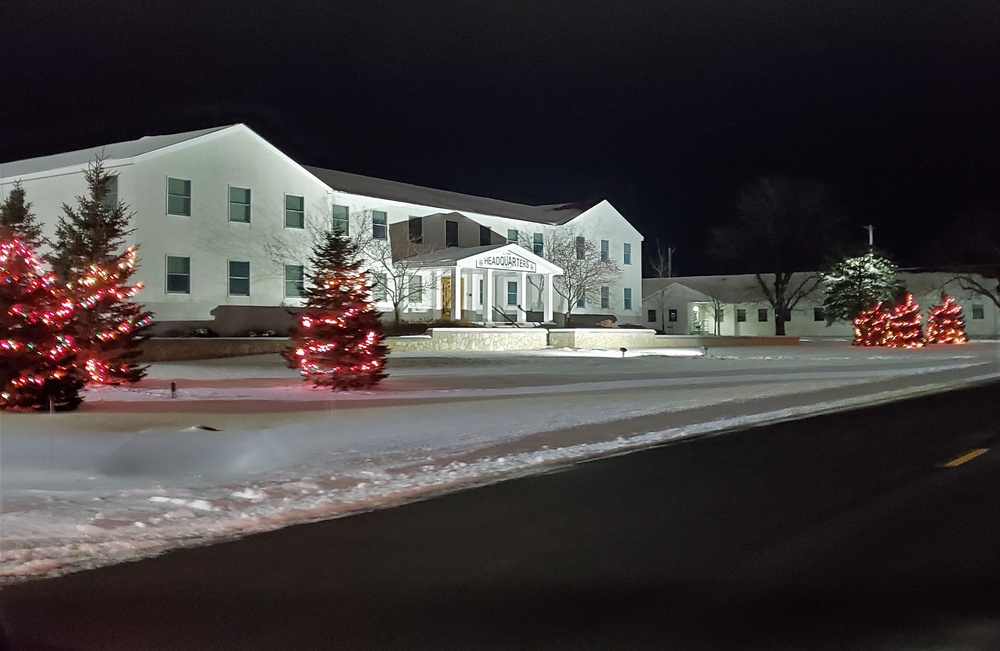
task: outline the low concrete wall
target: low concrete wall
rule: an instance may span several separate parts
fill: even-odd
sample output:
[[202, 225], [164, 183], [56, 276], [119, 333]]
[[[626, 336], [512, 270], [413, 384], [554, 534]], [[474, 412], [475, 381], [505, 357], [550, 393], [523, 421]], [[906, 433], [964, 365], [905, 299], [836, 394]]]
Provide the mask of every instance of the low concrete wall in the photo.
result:
[[140, 363], [193, 360], [278, 353], [287, 347], [289, 339], [283, 338], [151, 338], [142, 343], [142, 351], [138, 359]]
[[387, 338], [386, 342], [391, 351], [491, 351], [536, 350], [548, 347], [547, 330], [540, 328], [432, 328], [424, 335], [396, 337]]
[[577, 328], [575, 329], [553, 329], [549, 331], [549, 344], [554, 348], [581, 348], [618, 349], [622, 347], [631, 348], [647, 348], [657, 346], [655, 331], [651, 329], [597, 328]]

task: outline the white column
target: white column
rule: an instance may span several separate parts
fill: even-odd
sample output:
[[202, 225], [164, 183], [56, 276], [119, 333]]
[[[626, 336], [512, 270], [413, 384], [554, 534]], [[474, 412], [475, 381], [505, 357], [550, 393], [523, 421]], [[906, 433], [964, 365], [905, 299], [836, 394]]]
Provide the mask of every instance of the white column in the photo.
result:
[[548, 323], [553, 321], [553, 314], [554, 306], [553, 302], [554, 294], [553, 286], [554, 278], [553, 274], [546, 274], [546, 297], [544, 305], [544, 321]]
[[494, 277], [492, 269], [486, 269], [485, 280], [484, 305], [483, 304], [484, 322], [490, 326], [493, 322], [494, 285]]
[[456, 266], [452, 268], [450, 273], [452, 284], [452, 303], [451, 307], [453, 320], [459, 320], [461, 317], [462, 290], [460, 284], [461, 277]]
[[518, 298], [518, 303], [520, 307], [518, 310], [519, 322], [524, 324], [527, 320], [527, 311], [526, 307], [527, 289], [527, 273], [522, 271], [519, 275]]

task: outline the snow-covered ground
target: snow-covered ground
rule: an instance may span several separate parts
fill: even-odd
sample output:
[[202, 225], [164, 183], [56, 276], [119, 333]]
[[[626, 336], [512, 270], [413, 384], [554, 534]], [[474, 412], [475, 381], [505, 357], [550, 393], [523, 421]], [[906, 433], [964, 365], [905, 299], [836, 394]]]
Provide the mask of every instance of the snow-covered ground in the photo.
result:
[[[908, 351], [851, 348], [846, 342], [807, 342], [795, 347], [690, 350], [588, 351], [557, 350], [484, 354], [392, 354], [389, 377], [377, 390], [336, 394], [307, 387], [276, 355], [151, 365], [149, 377], [137, 386], [90, 389], [81, 410], [67, 414], [0, 414], [0, 582], [60, 573], [152, 555], [180, 545], [199, 544], [411, 500], [445, 490], [487, 482], [694, 435], [716, 434], [740, 427], [877, 402], [1000, 377], [1000, 346], [995, 341]], [[170, 397], [170, 381], [177, 382], [177, 397]]]

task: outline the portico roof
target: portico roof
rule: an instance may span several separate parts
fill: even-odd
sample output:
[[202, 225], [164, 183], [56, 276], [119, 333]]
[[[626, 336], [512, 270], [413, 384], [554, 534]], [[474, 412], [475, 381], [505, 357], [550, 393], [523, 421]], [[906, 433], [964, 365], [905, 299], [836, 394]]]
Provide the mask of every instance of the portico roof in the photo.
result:
[[406, 259], [407, 264], [416, 267], [452, 267], [474, 269], [492, 269], [500, 271], [519, 271], [541, 274], [562, 275], [563, 271], [560, 267], [516, 243], [507, 243], [464, 248], [450, 247], [417, 255]]

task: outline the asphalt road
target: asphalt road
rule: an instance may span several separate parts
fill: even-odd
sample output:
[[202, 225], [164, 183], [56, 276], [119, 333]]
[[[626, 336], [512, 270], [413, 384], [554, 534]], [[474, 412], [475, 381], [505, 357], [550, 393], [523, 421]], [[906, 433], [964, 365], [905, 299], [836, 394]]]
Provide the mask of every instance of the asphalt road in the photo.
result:
[[487, 649], [532, 648], [601, 649], [883, 649], [1000, 649], [1000, 384], [994, 383], [919, 399], [682, 442], [348, 518], [290, 528], [226, 544], [177, 551], [155, 559], [7, 587], [0, 594], [0, 612], [12, 649], [80, 650], [199, 649]]

